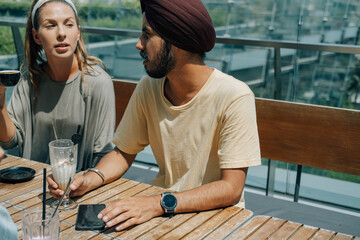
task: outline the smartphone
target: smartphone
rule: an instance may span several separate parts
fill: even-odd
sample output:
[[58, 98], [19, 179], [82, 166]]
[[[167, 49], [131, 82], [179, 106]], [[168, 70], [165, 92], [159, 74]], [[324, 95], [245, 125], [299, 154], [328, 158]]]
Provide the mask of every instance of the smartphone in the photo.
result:
[[98, 219], [97, 215], [106, 207], [105, 204], [80, 204], [78, 210], [75, 228], [77, 230], [100, 230], [104, 229], [105, 225], [105, 223], [102, 219]]

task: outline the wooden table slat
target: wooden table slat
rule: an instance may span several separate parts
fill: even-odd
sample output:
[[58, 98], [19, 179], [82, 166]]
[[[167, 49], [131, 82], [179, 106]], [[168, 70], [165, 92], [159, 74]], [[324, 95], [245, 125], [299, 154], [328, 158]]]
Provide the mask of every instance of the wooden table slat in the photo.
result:
[[341, 234], [337, 233], [339, 234], [335, 234], [337, 235], [331, 240], [352, 240], [353, 238], [353, 237], [349, 235]]
[[197, 214], [195, 215], [187, 221], [183, 223], [179, 226], [166, 234], [159, 239], [179, 239], [183, 237], [189, 233], [194, 230], [199, 226], [200, 226], [205, 222], [211, 218], [221, 210], [217, 209], [216, 210], [212, 210], [203, 212], [201, 214]]
[[248, 210], [242, 209], [242, 210], [233, 216], [227, 221], [223, 224], [212, 231], [209, 235], [204, 238], [209, 240], [214, 239], [222, 239], [224, 238], [235, 229], [236, 229], [247, 220], [252, 216], [252, 212]]
[[317, 230], [318, 232], [318, 228], [304, 225], [300, 228], [292, 235], [290, 239], [293, 240], [299, 240], [308, 239], [314, 235]]
[[237, 207], [230, 207], [222, 210], [196, 229], [185, 236], [184, 239], [201, 239], [212, 232], [215, 228], [217, 228], [228, 220], [233, 216], [239, 212], [241, 211], [241, 209]]
[[137, 238], [138, 240], [157, 239], [161, 238], [164, 235], [180, 225], [185, 222], [192, 217], [196, 215], [196, 213], [186, 213], [184, 214], [179, 214], [175, 215], [171, 218], [166, 218], [166, 220], [154, 228], [150, 231], [142, 235]]
[[264, 224], [271, 219], [271, 217], [265, 216], [255, 216], [243, 226], [234, 231], [231, 235], [226, 238], [229, 239], [244, 239], [248, 237]]
[[327, 230], [321, 229], [319, 229], [312, 237], [311, 239], [314, 240], [328, 240], [332, 239], [335, 234], [335, 232]]
[[286, 223], [286, 220], [274, 218], [271, 218], [270, 220], [265, 223], [264, 224], [261, 228], [257, 229], [248, 239], [253, 240], [263, 239], [267, 239], [269, 237], [275, 232], [282, 226]]
[[275, 232], [269, 239], [270, 240], [283, 239], [287, 239], [302, 226], [302, 224], [288, 221]]
[[92, 240], [105, 240], [114, 239], [112, 237], [101, 234], [97, 234], [99, 235], [96, 235], [90, 238]]
[[24, 163], [23, 159], [19, 157], [8, 155], [0, 161], [0, 162], [1, 169], [5, 169], [5, 168], [17, 166]]

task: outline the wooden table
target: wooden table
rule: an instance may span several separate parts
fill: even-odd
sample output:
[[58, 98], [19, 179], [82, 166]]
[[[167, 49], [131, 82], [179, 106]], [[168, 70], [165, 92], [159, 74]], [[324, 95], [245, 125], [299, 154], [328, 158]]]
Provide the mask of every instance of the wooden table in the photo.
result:
[[[102, 232], [96, 231], [76, 231], [74, 226], [76, 219], [77, 209], [69, 211], [64, 211], [59, 213], [60, 219], [60, 239], [169, 239], [198, 239], [202, 238], [209, 239], [221, 239], [230, 234], [252, 216], [252, 212], [247, 210], [236, 207], [229, 207], [227, 208], [195, 213], [176, 214], [171, 218], [161, 216], [139, 225], [119, 232], [109, 229]], [[21, 215], [25, 209], [41, 206], [42, 200], [42, 190], [43, 168], [47, 168], [47, 172], [50, 173], [51, 169], [49, 165], [12, 156], [9, 156], [1, 161], [0, 170], [8, 167], [17, 166], [31, 167], [36, 170], [36, 175], [34, 179], [27, 182], [14, 184], [0, 183], [0, 203], [6, 207], [19, 230], [20, 239], [22, 235], [21, 224]], [[138, 195], [147, 195], [158, 194], [166, 190], [161, 188], [121, 178], [115, 181], [90, 192], [81, 197], [76, 199], [79, 204], [86, 204], [105, 203], [119, 198], [123, 198]], [[50, 203], [54, 199], [48, 194], [46, 203]]]
[[246, 239], [250, 240], [267, 239], [283, 239], [300, 240], [307, 239], [330, 240], [360, 240], [360, 238], [355, 236], [351, 236], [311, 226], [307, 226], [302, 224], [281, 219], [275, 218], [268, 216], [254, 216], [247, 222], [242, 226], [236, 230], [226, 239]]
[[[113, 228], [102, 231], [75, 231], [75, 225], [77, 210], [59, 212], [60, 220], [60, 239], [183, 239], [273, 239], [290, 239], [295, 240], [299, 239], [344, 240], [360, 240], [360, 238], [322, 229], [268, 216], [255, 216], [251, 218], [252, 212], [248, 210], [234, 207], [195, 213], [176, 214], [171, 218], [161, 216], [139, 225], [119, 232], [114, 231]], [[31, 167], [36, 170], [35, 178], [27, 182], [14, 184], [0, 183], [0, 203], [7, 208], [13, 220], [18, 226], [20, 240], [22, 235], [21, 224], [21, 215], [25, 209], [42, 206], [42, 190], [43, 168], [47, 168], [47, 172], [52, 173], [49, 165], [12, 156], [8, 156], [0, 162], [0, 170], [8, 167], [17, 166]], [[165, 189], [121, 178], [86, 194], [76, 199], [79, 204], [85, 204], [106, 203], [116, 199], [139, 195], [147, 195], [158, 194], [165, 191]], [[47, 194], [47, 203], [49, 204], [54, 200], [51, 196]]]

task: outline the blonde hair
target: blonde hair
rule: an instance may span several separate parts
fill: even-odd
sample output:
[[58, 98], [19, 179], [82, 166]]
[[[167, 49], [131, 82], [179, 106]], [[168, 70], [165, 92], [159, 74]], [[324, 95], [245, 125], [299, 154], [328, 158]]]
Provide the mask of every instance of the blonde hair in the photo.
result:
[[[61, 2], [70, 6], [67, 1], [63, 0], [50, 0], [41, 5], [41, 6], [36, 12], [34, 19], [34, 26], [32, 20], [32, 11], [38, 0], [35, 0], [33, 3], [28, 15], [26, 30], [25, 43], [25, 60], [27, 64], [29, 74], [32, 83], [35, 89], [36, 94], [38, 93], [39, 85], [39, 76], [42, 74], [46, 74], [44, 69], [40, 66], [46, 62], [43, 56], [43, 49], [41, 45], [36, 44], [33, 38], [32, 29], [34, 28], [37, 32], [39, 28], [39, 13], [41, 8], [47, 4], [51, 2]], [[81, 79], [84, 83], [84, 75], [88, 75], [95, 70], [92, 66], [99, 64], [106, 70], [105, 66], [101, 60], [97, 58], [92, 56], [88, 56], [86, 50], [82, 35], [80, 31], [80, 37], [76, 49], [74, 53], [76, 57], [78, 64], [79, 69], [81, 72]], [[79, 18], [77, 14], [72, 7], [76, 18], [76, 23], [79, 28], [80, 22]]]

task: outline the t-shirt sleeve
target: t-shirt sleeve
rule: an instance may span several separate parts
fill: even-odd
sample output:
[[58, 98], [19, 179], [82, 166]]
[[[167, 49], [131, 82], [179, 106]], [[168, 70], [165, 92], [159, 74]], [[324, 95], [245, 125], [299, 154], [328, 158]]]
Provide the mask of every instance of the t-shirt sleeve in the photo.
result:
[[220, 160], [220, 168], [240, 168], [258, 165], [261, 164], [260, 150], [258, 133], [256, 120], [255, 99], [253, 94], [249, 93], [239, 97], [229, 104], [229, 105], [225, 111], [222, 119], [220, 131], [218, 156]]
[[139, 82], [132, 95], [129, 102], [122, 119], [120, 122], [113, 139], [113, 143], [122, 151], [129, 154], [136, 154], [141, 151], [149, 144], [147, 126], [147, 121], [143, 102], [144, 100], [144, 92], [147, 90], [146, 77]]

